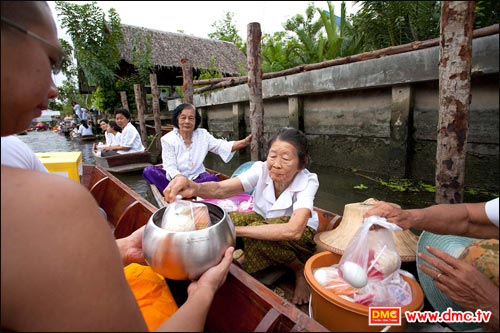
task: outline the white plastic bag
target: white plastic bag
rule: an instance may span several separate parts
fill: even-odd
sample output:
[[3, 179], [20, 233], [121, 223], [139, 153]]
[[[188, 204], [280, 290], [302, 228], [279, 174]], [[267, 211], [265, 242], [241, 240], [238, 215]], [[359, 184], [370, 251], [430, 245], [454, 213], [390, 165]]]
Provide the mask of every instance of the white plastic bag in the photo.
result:
[[176, 232], [185, 231], [191, 231], [203, 229], [209, 226], [211, 222], [207, 206], [201, 203], [196, 203], [186, 200], [182, 200], [182, 196], [177, 196], [175, 201], [166, 207], [162, 220], [161, 227], [167, 230]]
[[[402, 229], [393, 223], [387, 222], [385, 218], [377, 216], [371, 216], [364, 219], [364, 223], [358, 230], [347, 246], [339, 263], [340, 272], [342, 277], [355, 288], [362, 288], [366, 286], [370, 280], [382, 280], [389, 276], [400, 268], [401, 264], [401, 260], [398, 252], [392, 237], [391, 230], [397, 231]], [[373, 225], [377, 225], [381, 227], [373, 230], [370, 230]]]

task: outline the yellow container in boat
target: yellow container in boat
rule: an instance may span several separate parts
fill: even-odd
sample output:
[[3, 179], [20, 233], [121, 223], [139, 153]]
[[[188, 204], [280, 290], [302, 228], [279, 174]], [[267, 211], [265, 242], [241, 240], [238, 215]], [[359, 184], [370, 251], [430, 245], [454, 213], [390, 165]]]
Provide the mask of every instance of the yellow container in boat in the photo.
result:
[[35, 153], [42, 162], [49, 172], [64, 176], [74, 180], [80, 184], [80, 177], [83, 173], [82, 156], [82, 152], [47, 152], [45, 153]]

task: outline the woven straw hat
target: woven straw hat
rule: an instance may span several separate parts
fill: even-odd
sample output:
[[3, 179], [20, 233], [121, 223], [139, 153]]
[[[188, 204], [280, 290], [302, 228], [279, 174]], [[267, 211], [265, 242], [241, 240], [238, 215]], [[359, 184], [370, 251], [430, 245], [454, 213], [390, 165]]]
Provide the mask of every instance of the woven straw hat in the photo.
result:
[[[370, 209], [378, 200], [371, 198], [363, 202], [353, 203], [345, 205], [342, 219], [339, 225], [332, 230], [317, 233], [314, 239], [319, 248], [333, 252], [342, 255], [347, 246], [364, 221], [363, 214]], [[416, 253], [418, 237], [409, 230], [392, 232], [394, 242], [398, 250], [402, 262], [412, 261], [416, 261]], [[398, 207], [398, 205], [392, 204]]]

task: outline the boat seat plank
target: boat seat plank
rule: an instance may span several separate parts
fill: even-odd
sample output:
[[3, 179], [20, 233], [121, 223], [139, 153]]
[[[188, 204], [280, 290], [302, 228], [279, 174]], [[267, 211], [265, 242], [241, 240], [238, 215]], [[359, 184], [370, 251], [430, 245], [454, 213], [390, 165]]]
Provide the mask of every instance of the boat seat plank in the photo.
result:
[[117, 166], [107, 168], [107, 170], [111, 172], [120, 173], [136, 171], [142, 170], [147, 167], [153, 165], [150, 163], [132, 163], [134, 164], [130, 164]]
[[280, 316], [280, 312], [273, 308], [271, 308], [259, 323], [255, 329], [254, 332], [266, 332], [271, 331], [270, 329], [276, 321]]

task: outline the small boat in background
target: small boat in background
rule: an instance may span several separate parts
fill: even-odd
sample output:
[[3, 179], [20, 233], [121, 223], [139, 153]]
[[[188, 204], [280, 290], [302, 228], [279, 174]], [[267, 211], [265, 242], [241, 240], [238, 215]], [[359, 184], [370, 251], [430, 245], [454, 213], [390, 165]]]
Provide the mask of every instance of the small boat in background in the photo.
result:
[[78, 136], [76, 137], [77, 141], [95, 141], [96, 139], [96, 135], [92, 134], [93, 135], [88, 135]]
[[[285, 299], [279, 296], [243, 270], [237, 264], [232, 263], [225, 282], [216, 293], [208, 313], [205, 325], [204, 332], [328, 332], [329, 330]], [[81, 183], [90, 191], [97, 203], [106, 213], [108, 222], [113, 230], [115, 238], [122, 238], [127, 236], [137, 229], [145, 225], [149, 219], [158, 209], [152, 204], [131, 189], [110, 173], [95, 165], [83, 165], [83, 172]], [[191, 281], [177, 281], [165, 279], [179, 307], [187, 300], [187, 287]]]
[[120, 154], [106, 157], [102, 157], [95, 147], [92, 152], [96, 165], [100, 167], [109, 172], [122, 173], [133, 172], [142, 170], [146, 167], [152, 165], [151, 160], [151, 155], [148, 151], [143, 152], [135, 153]]

